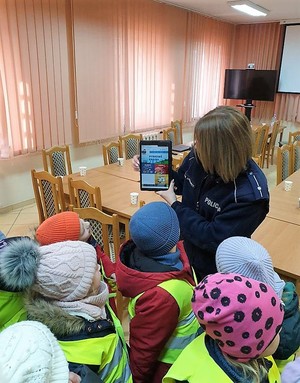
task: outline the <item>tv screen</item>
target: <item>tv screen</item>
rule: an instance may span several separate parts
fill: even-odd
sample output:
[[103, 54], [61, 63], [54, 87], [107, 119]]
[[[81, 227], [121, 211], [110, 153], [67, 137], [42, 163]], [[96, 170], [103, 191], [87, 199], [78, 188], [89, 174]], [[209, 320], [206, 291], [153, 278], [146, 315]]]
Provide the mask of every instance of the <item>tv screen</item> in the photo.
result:
[[238, 69], [225, 69], [224, 98], [229, 99], [257, 100], [264, 101], [273, 101], [275, 96], [276, 83], [277, 79], [277, 70], [264, 70], [246, 69], [242, 70]]

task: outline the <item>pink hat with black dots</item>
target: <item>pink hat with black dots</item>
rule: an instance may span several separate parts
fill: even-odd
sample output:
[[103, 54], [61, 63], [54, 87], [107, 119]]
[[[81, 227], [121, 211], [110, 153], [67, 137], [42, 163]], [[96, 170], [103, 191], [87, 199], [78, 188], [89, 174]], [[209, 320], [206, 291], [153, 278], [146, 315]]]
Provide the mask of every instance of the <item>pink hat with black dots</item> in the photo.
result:
[[192, 302], [193, 310], [199, 322], [207, 334], [216, 341], [222, 352], [236, 360], [242, 362], [248, 362], [249, 360], [258, 358], [272, 342], [280, 330], [282, 325], [284, 311], [281, 301], [271, 286], [253, 279], [236, 274], [231, 273], [227, 274], [221, 273], [216, 273], [206, 277], [195, 287]]

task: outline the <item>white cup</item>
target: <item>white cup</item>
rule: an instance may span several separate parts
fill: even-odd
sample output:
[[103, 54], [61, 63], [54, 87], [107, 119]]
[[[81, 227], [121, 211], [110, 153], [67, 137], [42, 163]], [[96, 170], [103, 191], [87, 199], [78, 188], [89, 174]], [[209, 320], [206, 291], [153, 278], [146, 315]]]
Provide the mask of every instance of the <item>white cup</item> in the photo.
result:
[[138, 199], [139, 193], [137, 192], [131, 192], [130, 195], [130, 199], [131, 205], [137, 205], [138, 201]]
[[123, 166], [124, 164], [124, 158], [120, 157], [118, 159], [118, 164], [119, 166]]
[[86, 166], [80, 166], [79, 168], [80, 176], [86, 176], [87, 168]]
[[292, 189], [293, 181], [285, 180], [284, 183], [284, 187], [285, 191], [290, 191]]

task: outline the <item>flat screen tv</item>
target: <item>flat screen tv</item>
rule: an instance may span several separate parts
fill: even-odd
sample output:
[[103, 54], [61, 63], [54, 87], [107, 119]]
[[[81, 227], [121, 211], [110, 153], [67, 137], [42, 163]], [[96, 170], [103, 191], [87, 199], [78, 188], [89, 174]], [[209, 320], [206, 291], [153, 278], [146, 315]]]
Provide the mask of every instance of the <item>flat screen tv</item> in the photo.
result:
[[266, 70], [244, 69], [225, 69], [224, 99], [258, 100], [263, 101], [274, 101], [275, 93], [277, 78], [277, 70]]

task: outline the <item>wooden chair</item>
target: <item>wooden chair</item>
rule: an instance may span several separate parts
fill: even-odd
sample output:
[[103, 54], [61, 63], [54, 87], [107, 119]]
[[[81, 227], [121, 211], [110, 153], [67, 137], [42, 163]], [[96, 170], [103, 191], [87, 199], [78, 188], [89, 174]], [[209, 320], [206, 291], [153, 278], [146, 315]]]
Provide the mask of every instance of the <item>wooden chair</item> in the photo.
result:
[[292, 172], [292, 157], [293, 155], [292, 150], [292, 146], [290, 145], [283, 145], [277, 149], [277, 185], [280, 183], [289, 176]]
[[297, 140], [292, 144], [290, 144], [290, 145], [292, 149], [292, 173], [300, 169], [300, 141], [298, 140]]
[[292, 144], [296, 141], [300, 141], [300, 131], [296, 131], [294, 132], [289, 132], [288, 144]]
[[269, 130], [269, 126], [267, 125], [260, 125], [254, 132], [254, 139], [253, 152], [252, 157], [261, 168], [263, 166], [263, 162], [266, 144], [267, 144]]
[[[70, 204], [77, 208], [82, 208], [93, 207], [98, 209], [102, 211], [104, 209], [102, 208], [101, 191], [99, 186], [92, 187], [90, 184], [83, 180], [75, 180], [69, 176], [68, 179], [68, 185], [70, 200]], [[120, 240], [124, 241], [125, 240], [129, 239], [129, 231], [128, 220], [124, 220], [120, 218], [120, 230], [119, 228], [120, 236]], [[109, 228], [111, 237], [112, 237], [112, 232]]]
[[102, 211], [101, 193], [99, 185], [94, 187], [90, 185], [90, 184], [83, 180], [75, 180], [71, 177], [68, 177], [68, 184], [70, 200], [70, 204], [77, 208], [94, 207]]
[[104, 164], [107, 165], [109, 164], [118, 162], [118, 158], [122, 157], [121, 150], [121, 146], [120, 142], [110, 142], [110, 143], [106, 145], [102, 145], [103, 152], [103, 156]]
[[[118, 255], [120, 247], [119, 236], [119, 218], [117, 214], [109, 215], [98, 209], [94, 207], [76, 208], [70, 205], [72, 211], [76, 212], [82, 220], [83, 219], [89, 222], [94, 237], [98, 244], [100, 244], [105, 254], [109, 255], [114, 254], [115, 256], [110, 258], [114, 262], [116, 262], [116, 258]], [[123, 313], [123, 298], [120, 292], [117, 289], [116, 296], [116, 303], [119, 320], [122, 321]]]
[[170, 127], [163, 130], [163, 140], [170, 140], [172, 142], [172, 146], [177, 144], [178, 139], [177, 138], [177, 131], [176, 127]]
[[177, 140], [176, 144], [182, 144], [183, 142], [183, 132], [182, 127], [183, 129], [183, 124], [182, 120], [173, 120], [175, 121], [171, 121], [171, 126], [172, 128], [176, 128], [177, 136]]
[[142, 134], [128, 134], [123, 136], [119, 136], [119, 139], [121, 147], [121, 157], [125, 157], [125, 159], [130, 159], [134, 157], [134, 155], [139, 154], [139, 144], [142, 139]]
[[32, 183], [39, 217], [39, 222], [40, 224], [49, 217], [66, 210], [66, 206], [64, 196], [63, 186], [61, 177], [55, 177], [46, 171], [42, 171], [38, 172], [34, 169], [31, 170]]
[[43, 149], [42, 152], [44, 170], [50, 172], [54, 176], [64, 176], [68, 174], [72, 174], [72, 169], [69, 148], [68, 144], [65, 146], [55, 146], [49, 149]]
[[184, 152], [175, 156], [173, 154], [172, 159], [172, 169], [176, 171], [178, 170], [178, 169], [181, 165], [183, 161], [188, 154], [188, 152]]
[[265, 159], [267, 162], [267, 168], [269, 167], [269, 163], [271, 163], [272, 166], [273, 164], [274, 156], [275, 144], [279, 129], [280, 121], [278, 120], [276, 121], [275, 121], [272, 128], [271, 135], [269, 136], [269, 140], [267, 141], [264, 154], [262, 164], [262, 168], [264, 165]]

